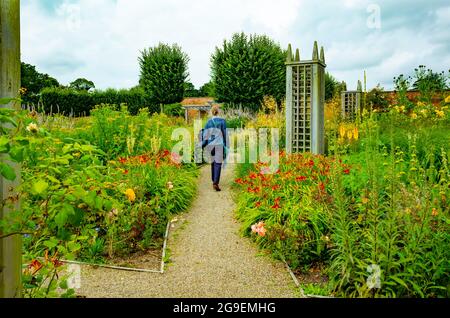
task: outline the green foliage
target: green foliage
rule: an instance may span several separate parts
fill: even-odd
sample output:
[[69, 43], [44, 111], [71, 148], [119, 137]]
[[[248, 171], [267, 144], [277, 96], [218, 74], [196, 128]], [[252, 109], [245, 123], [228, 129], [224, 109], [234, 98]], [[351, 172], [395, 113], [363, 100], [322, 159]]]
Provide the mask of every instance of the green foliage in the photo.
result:
[[255, 110], [259, 109], [262, 100], [264, 96], [269, 95], [274, 96], [278, 102], [281, 102], [285, 94], [285, 53], [279, 45], [265, 35], [252, 35], [248, 36], [243, 33], [233, 35], [231, 41], [225, 40], [221, 48], [217, 47], [211, 58], [212, 75], [215, 88], [215, 96], [220, 102], [224, 102], [236, 106], [240, 105]]
[[216, 96], [215, 91], [215, 87], [214, 83], [210, 81], [211, 82], [206, 83], [202, 86], [200, 87], [199, 92], [199, 96], [202, 97], [214, 97]]
[[196, 89], [194, 85], [190, 82], [186, 82], [184, 85], [184, 97], [200, 97], [200, 91]]
[[176, 103], [174, 104], [164, 105], [163, 110], [164, 108], [164, 113], [169, 116], [182, 117], [185, 115], [185, 111], [181, 104], [180, 103]]
[[[21, 210], [15, 211], [13, 196], [4, 202], [12, 211], [7, 217], [0, 220], [0, 231], [2, 235], [17, 232], [23, 233], [23, 263], [28, 264], [23, 273], [24, 293], [25, 297], [74, 297], [73, 290], [69, 289], [62, 273], [61, 259], [75, 259], [93, 262], [106, 262], [116, 255], [126, 255], [152, 247], [159, 247], [168, 221], [172, 214], [182, 211], [188, 207], [196, 191], [197, 169], [191, 165], [181, 165], [172, 161], [169, 149], [173, 144], [170, 137], [172, 129], [183, 122], [161, 115], [150, 117], [145, 110], [137, 116], [130, 116], [125, 109], [118, 111], [105, 105], [94, 110], [92, 118], [83, 118], [76, 121], [75, 128], [63, 128], [53, 125], [36, 125], [43, 120], [23, 111], [0, 109], [2, 122], [11, 124], [1, 126], [0, 147], [2, 154], [2, 171], [7, 178], [13, 179], [6, 160], [21, 162], [22, 166], [21, 172], [22, 182], [17, 189], [21, 202]], [[8, 103], [12, 99], [2, 99], [1, 103]], [[65, 121], [73, 120], [61, 117]]]
[[32, 103], [37, 104], [39, 99], [39, 95], [42, 89], [50, 87], [60, 87], [58, 81], [47, 74], [44, 74], [37, 71], [35, 66], [22, 62], [21, 65], [21, 86], [27, 90], [26, 94], [24, 94], [23, 99], [23, 103]]
[[378, 85], [366, 94], [366, 106], [372, 110], [374, 110], [380, 112], [384, 112], [388, 110], [389, 102], [386, 98], [386, 96], [384, 93], [384, 89]]
[[422, 65], [415, 69], [413, 88], [420, 92], [422, 101], [430, 103], [434, 94], [438, 92], [442, 92], [448, 88], [448, 76], [445, 75], [445, 72], [437, 73], [434, 72], [430, 69], [426, 69], [426, 66]]
[[88, 91], [95, 88], [95, 84], [91, 81], [84, 78], [79, 78], [69, 84], [69, 88], [76, 89], [74, 90]]
[[181, 102], [184, 96], [185, 84], [188, 74], [187, 70], [189, 58], [176, 43], [171, 46], [161, 43], [158, 46], [143, 50], [139, 60], [141, 71], [140, 80], [140, 84], [144, 89], [151, 102], [155, 104], [169, 104]]
[[325, 100], [328, 101], [329, 101], [335, 96], [339, 83], [330, 73], [326, 72], [325, 75]]
[[325, 291], [332, 295], [340, 297], [448, 297], [449, 267], [449, 252], [447, 247], [450, 242], [448, 227], [449, 218], [450, 176], [449, 158], [450, 148], [449, 122], [444, 118], [429, 118], [416, 120], [395, 112], [363, 116], [363, 121], [358, 123], [359, 135], [350, 147], [344, 143], [340, 132], [328, 133], [331, 140], [340, 136], [340, 140], [333, 140], [333, 157], [312, 156], [308, 154], [282, 155], [279, 170], [273, 175], [263, 175], [264, 166], [260, 163], [255, 165], [246, 164], [239, 168], [237, 214], [243, 225], [243, 232], [253, 237], [260, 246], [270, 250], [275, 257], [286, 260], [293, 267], [301, 271], [320, 266], [329, 279], [327, 285], [308, 289], [321, 294]]
[[77, 90], [64, 88], [47, 88], [42, 91], [41, 98], [44, 112], [53, 114], [58, 113], [66, 115], [71, 115], [78, 116], [89, 115], [91, 110], [97, 105], [104, 104], [118, 105], [126, 104], [130, 113], [137, 114], [141, 108], [149, 108], [150, 112], [158, 112], [159, 106], [150, 104], [144, 92], [141, 88], [137, 87], [129, 90], [124, 89], [120, 90], [110, 89], [103, 91], [98, 91], [88, 92], [85, 90]]

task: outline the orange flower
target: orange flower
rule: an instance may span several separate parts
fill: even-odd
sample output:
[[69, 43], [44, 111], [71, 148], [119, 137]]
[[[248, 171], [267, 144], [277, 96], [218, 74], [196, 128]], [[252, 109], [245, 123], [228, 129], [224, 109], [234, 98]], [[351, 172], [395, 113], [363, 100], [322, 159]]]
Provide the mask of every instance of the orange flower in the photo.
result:
[[34, 260], [29, 264], [28, 268], [31, 270], [33, 270], [32, 273], [32, 275], [36, 274], [43, 266], [39, 261], [35, 259], [36, 260]]
[[435, 208], [433, 208], [432, 211], [432, 216], [436, 217], [437, 216], [439, 215], [438, 210]]
[[125, 194], [130, 202], [134, 202], [136, 198], [136, 197], [135, 193], [133, 189], [127, 189], [125, 193]]

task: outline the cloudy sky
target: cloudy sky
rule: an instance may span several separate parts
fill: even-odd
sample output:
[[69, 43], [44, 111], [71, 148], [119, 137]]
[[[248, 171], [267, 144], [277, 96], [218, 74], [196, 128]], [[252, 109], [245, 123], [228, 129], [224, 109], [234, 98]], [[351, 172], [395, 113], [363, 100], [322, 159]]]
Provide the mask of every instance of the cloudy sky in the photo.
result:
[[310, 59], [314, 39], [324, 46], [328, 71], [340, 80], [345, 80], [351, 88], [356, 88], [356, 81], [363, 78], [363, 70], [367, 71], [368, 88], [380, 83], [386, 88], [392, 88], [392, 78], [402, 73], [411, 74], [417, 65], [424, 64], [436, 71], [448, 70], [450, 66], [450, 2], [446, 0], [402, 0], [392, 1], [360, 0], [322, 1], [300, 0], [69, 0], [21, 0], [22, 35], [22, 60], [37, 66], [38, 70], [56, 77], [61, 83], [66, 84], [79, 77], [85, 77], [95, 82], [98, 89], [132, 87], [138, 83], [139, 73], [138, 57], [142, 49], [162, 42], [179, 44], [190, 57], [189, 69], [191, 81], [198, 87], [210, 79], [210, 56], [214, 49], [235, 32], [266, 34], [285, 47], [290, 43], [301, 50], [301, 57]]

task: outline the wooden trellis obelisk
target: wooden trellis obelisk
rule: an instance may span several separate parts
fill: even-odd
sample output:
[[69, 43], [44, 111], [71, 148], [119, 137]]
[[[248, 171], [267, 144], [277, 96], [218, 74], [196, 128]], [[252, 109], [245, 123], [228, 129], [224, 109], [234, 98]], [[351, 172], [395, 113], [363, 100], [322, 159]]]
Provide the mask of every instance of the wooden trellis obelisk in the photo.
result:
[[[0, 98], [11, 98], [17, 96], [20, 86], [20, 0], [0, 0]], [[21, 296], [21, 235], [13, 235], [0, 239], [0, 298], [12, 298]], [[0, 176], [0, 192], [3, 202], [9, 202], [6, 200], [15, 194], [11, 192], [19, 181], [19, 168], [15, 166], [17, 178], [13, 183]], [[11, 207], [4, 203], [0, 210], [0, 219], [2, 219], [10, 213]], [[15, 199], [15, 209], [18, 209], [18, 203]], [[6, 235], [0, 232], [0, 237]], [[6, 107], [14, 107], [11, 104]]]
[[322, 46], [319, 57], [317, 41], [314, 44], [312, 60], [300, 60], [300, 50], [298, 48], [294, 57], [292, 53], [292, 48], [289, 43], [286, 65], [287, 65], [286, 111], [286, 149], [288, 153], [305, 152], [311, 152], [315, 154], [323, 154], [325, 149], [324, 135], [324, 115], [325, 93], [325, 70], [326, 66], [325, 61], [324, 50]]
[[352, 121], [356, 119], [356, 116], [360, 110], [361, 104], [362, 90], [362, 86], [361, 81], [358, 81], [357, 87], [357, 91], [343, 91], [341, 95], [342, 111], [342, 115], [344, 119], [347, 119]]

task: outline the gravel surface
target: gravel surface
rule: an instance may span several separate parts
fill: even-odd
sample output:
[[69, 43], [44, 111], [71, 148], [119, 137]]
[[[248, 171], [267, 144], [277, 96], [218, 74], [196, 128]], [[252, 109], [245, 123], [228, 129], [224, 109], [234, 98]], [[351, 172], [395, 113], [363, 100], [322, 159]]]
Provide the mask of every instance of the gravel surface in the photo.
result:
[[210, 166], [203, 167], [199, 181], [198, 195], [189, 212], [180, 217], [169, 238], [168, 245], [170, 259], [164, 274], [120, 271], [86, 266], [82, 268], [80, 295], [88, 297], [125, 297], [129, 298], [146, 297], [177, 297], [202, 298], [206, 297], [229, 298], [282, 298], [299, 297], [294, 284], [282, 263], [273, 261], [268, 256], [262, 256], [253, 243], [239, 235], [239, 224], [233, 217], [234, 205], [230, 187], [234, 178], [234, 168], [229, 164], [223, 172], [221, 186], [223, 192], [215, 192], [210, 181]]

